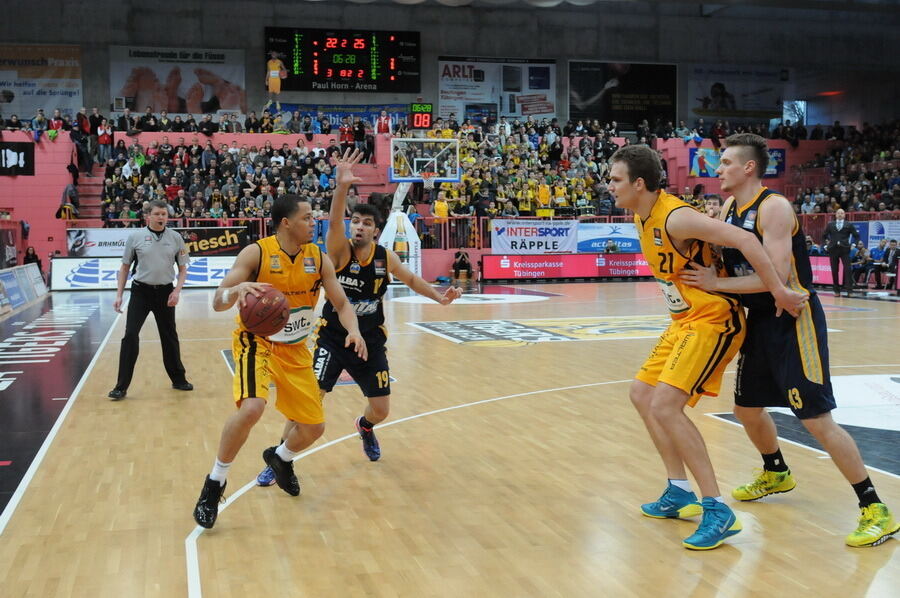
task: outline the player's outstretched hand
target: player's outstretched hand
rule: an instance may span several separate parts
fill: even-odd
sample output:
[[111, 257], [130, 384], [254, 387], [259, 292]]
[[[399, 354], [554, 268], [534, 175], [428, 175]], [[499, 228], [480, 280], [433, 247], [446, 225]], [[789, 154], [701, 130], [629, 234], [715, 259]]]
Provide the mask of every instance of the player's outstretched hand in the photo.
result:
[[786, 287], [782, 287], [782, 291], [773, 294], [775, 301], [776, 313], [776, 317], [781, 315], [783, 311], [787, 311], [792, 316], [797, 318], [802, 310], [808, 302], [809, 296], [807, 292], [799, 292], [791, 290]]
[[350, 149], [348, 148], [339, 159], [336, 160], [334, 166], [336, 169], [336, 185], [345, 185], [347, 186], [363, 182], [362, 179], [356, 176], [353, 172], [352, 167], [360, 162], [364, 155], [364, 153], [358, 149]]
[[267, 283], [249, 282], [250, 281], [241, 283], [235, 287], [238, 294], [238, 305], [241, 309], [244, 307], [247, 294], [251, 294], [258, 298], [262, 292], [273, 285]]
[[688, 268], [681, 270], [678, 274], [679, 280], [687, 285], [700, 288], [708, 291], [715, 290], [718, 277], [715, 267], [706, 267], [691, 261]]
[[362, 337], [358, 334], [351, 334], [353, 333], [347, 335], [345, 343], [345, 348], [349, 348], [352, 343], [354, 350], [360, 359], [367, 361], [368, 354], [367, 353], [367, 347]]
[[454, 301], [462, 296], [463, 292], [460, 287], [449, 287], [442, 296], [440, 300], [440, 305], [448, 305]]

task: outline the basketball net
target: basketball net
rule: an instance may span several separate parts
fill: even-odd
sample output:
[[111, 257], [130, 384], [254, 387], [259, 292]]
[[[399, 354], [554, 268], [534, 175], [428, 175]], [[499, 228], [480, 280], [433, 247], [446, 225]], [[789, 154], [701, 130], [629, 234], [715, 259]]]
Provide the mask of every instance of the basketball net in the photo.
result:
[[422, 180], [424, 189], [429, 191], [434, 189], [436, 173], [432, 172], [422, 172], [421, 175]]

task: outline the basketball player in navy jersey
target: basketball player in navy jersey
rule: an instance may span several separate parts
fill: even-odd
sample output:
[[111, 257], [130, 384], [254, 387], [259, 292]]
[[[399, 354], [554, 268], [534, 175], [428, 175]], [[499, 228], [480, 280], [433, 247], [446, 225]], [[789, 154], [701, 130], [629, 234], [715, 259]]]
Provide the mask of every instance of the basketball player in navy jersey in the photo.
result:
[[725, 247], [722, 253], [729, 278], [718, 278], [714, 269], [693, 264], [679, 275], [682, 281], [709, 291], [739, 294], [742, 304], [748, 309], [747, 336], [740, 353], [735, 392], [735, 415], [762, 456], [764, 468], [755, 481], [732, 490], [733, 498], [744, 501], [756, 500], [770, 494], [789, 492], [797, 485], [780, 451], [775, 423], [764, 407], [789, 407], [829, 454], [857, 495], [861, 512], [857, 529], [846, 537], [846, 545], [857, 547], [878, 545], [900, 530], [900, 526], [876, 492], [856, 444], [850, 435], [834, 421], [830, 412], [836, 407], [829, 375], [827, 329], [823, 308], [812, 286], [812, 274], [804, 234], [789, 202], [784, 196], [763, 186], [762, 181], [768, 162], [768, 147], [764, 138], [752, 134], [736, 134], [727, 138], [717, 173], [724, 191], [732, 194], [723, 207], [721, 219], [759, 237], [780, 275], [793, 290], [809, 292], [809, 306], [796, 318], [786, 314], [777, 315], [773, 298], [740, 251]]
[[[353, 208], [350, 227], [351, 238], [347, 239], [344, 233], [344, 217], [349, 187], [360, 182], [351, 169], [363, 158], [360, 150], [347, 150], [336, 163], [336, 187], [329, 214], [329, 226], [326, 236], [327, 254], [334, 263], [338, 280], [356, 312], [360, 330], [368, 350], [368, 360], [362, 360], [351, 350], [345, 350], [343, 340], [347, 334], [340, 322], [330, 300], [326, 301], [319, 323], [313, 359], [313, 366], [322, 397], [332, 390], [342, 371], [346, 370], [369, 400], [364, 414], [356, 419], [356, 427], [361, 437], [365, 454], [373, 462], [381, 457], [380, 446], [374, 432], [375, 425], [387, 419], [390, 407], [390, 374], [385, 345], [388, 334], [384, 326], [383, 297], [393, 275], [414, 291], [442, 305], [448, 305], [463, 294], [460, 288], [451, 286], [442, 295], [429, 283], [406, 268], [395, 253], [377, 244], [375, 240], [380, 231], [380, 212], [370, 204], [358, 204]], [[258, 485], [270, 486], [274, 479], [270, 469], [266, 468], [258, 476]], [[287, 436], [294, 423], [288, 421], [282, 436]]]

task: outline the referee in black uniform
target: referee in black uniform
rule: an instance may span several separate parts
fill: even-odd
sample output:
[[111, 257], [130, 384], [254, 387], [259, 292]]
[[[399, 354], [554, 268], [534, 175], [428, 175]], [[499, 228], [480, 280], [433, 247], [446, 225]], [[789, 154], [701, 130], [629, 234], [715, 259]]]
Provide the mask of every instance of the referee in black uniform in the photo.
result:
[[[117, 279], [118, 285], [114, 309], [121, 314], [124, 289], [129, 270], [133, 271], [131, 297], [128, 307], [125, 333], [121, 344], [117, 385], [108, 395], [111, 400], [120, 400], [125, 397], [132, 379], [134, 367], [139, 354], [139, 333], [149, 313], [154, 314], [161, 341], [164, 366], [174, 389], [189, 391], [194, 387], [185, 379], [185, 369], [180, 358], [180, 347], [175, 324], [175, 309], [185, 280], [189, 257], [181, 234], [166, 228], [169, 211], [166, 202], [156, 200], [150, 202], [149, 225], [131, 234], [126, 242], [122, 262]], [[177, 284], [172, 284], [175, 264], [178, 268]]]

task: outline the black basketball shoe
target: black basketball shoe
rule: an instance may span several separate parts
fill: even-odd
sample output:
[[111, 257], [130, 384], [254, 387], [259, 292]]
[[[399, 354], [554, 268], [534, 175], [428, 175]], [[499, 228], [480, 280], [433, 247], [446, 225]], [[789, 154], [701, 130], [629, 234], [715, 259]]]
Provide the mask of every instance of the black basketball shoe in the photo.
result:
[[294, 472], [293, 466], [293, 462], [284, 462], [276, 453], [276, 446], [265, 449], [262, 456], [267, 465], [272, 469], [275, 475], [275, 480], [278, 486], [287, 493], [292, 496], [298, 496], [301, 492], [300, 483]]
[[207, 529], [212, 528], [215, 523], [218, 513], [218, 504], [222, 501], [224, 489], [228, 482], [220, 483], [206, 476], [205, 482], [199, 498], [194, 509], [194, 518], [197, 524]]

